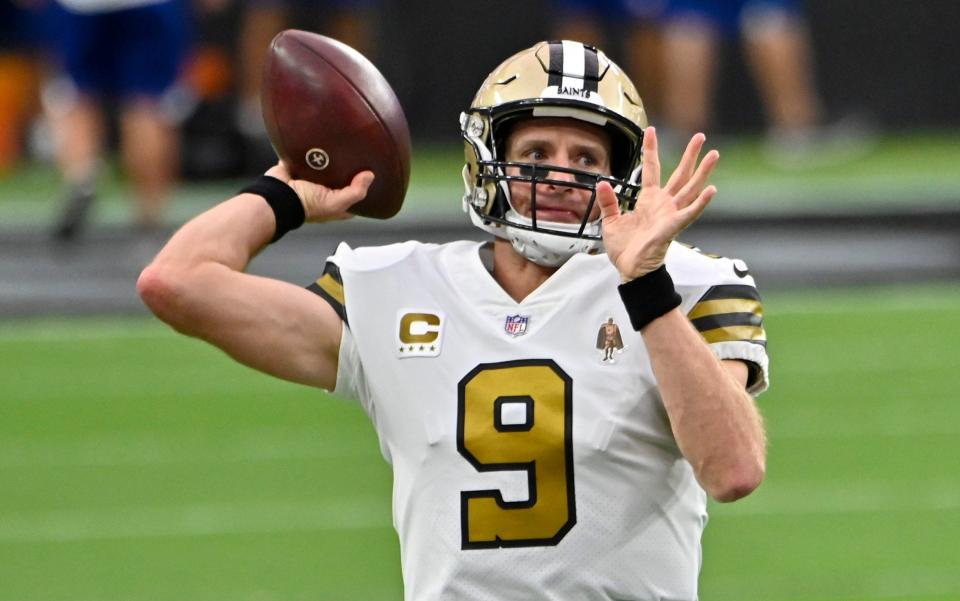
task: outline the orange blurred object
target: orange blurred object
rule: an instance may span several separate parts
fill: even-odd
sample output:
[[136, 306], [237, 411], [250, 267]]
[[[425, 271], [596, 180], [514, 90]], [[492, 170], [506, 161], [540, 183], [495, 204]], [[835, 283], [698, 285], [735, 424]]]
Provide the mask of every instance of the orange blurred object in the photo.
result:
[[206, 45], [198, 48], [195, 52], [187, 69], [186, 79], [202, 101], [221, 98], [230, 92], [233, 75], [229, 57], [223, 48], [211, 45]]
[[0, 54], [0, 174], [4, 174], [14, 167], [22, 153], [22, 145], [25, 130], [38, 105], [39, 69], [35, 61], [27, 56], [12, 54]]

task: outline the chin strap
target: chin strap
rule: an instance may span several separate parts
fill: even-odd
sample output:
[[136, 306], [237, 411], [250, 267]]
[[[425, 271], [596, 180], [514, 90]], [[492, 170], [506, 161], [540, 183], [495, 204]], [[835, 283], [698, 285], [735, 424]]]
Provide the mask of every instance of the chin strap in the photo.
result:
[[[598, 240], [570, 237], [506, 226], [501, 226], [496, 234], [509, 240], [518, 254], [539, 265], [550, 267], [556, 267], [562, 265], [574, 255], [580, 253], [592, 254], [603, 250], [602, 242]], [[508, 220], [523, 224], [528, 224], [532, 221], [512, 212], [506, 216]], [[569, 227], [573, 232], [579, 229], [579, 224], [552, 224], [561, 229]]]

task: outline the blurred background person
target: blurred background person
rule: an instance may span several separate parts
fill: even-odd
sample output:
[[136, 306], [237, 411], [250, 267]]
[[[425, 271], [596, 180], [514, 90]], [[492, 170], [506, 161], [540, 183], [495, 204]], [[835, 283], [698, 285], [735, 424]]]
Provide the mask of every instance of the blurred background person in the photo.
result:
[[108, 138], [110, 110], [116, 109], [122, 166], [131, 183], [136, 201], [136, 224], [145, 231], [159, 227], [177, 173], [178, 140], [175, 120], [165, 103], [178, 80], [188, 55], [191, 15], [185, 0], [55, 0], [49, 11], [54, 34], [51, 45], [55, 74], [44, 92], [44, 102], [55, 143], [56, 159], [66, 187], [65, 199], [52, 233], [57, 240], [70, 240], [80, 232], [94, 199]]
[[39, 0], [0, 0], [0, 177], [16, 167], [23, 155], [31, 123], [39, 111], [39, 85], [42, 69], [39, 49], [43, 46], [42, 30], [44, 21]]
[[866, 137], [866, 126], [852, 118], [827, 125], [822, 100], [815, 81], [811, 36], [799, 0], [668, 0], [662, 16], [663, 112], [670, 139], [681, 140], [689, 133], [710, 130], [720, 44], [736, 37], [741, 38], [749, 67], [764, 107], [767, 126], [765, 147], [769, 158], [785, 166], [800, 165], [813, 157], [826, 158], [831, 150], [852, 149]]
[[642, 95], [646, 112], [654, 117], [660, 114], [662, 105], [662, 42], [659, 22], [667, 0], [552, 0], [551, 13], [555, 16], [553, 28], [555, 38], [580, 41], [590, 45], [611, 49], [623, 57], [622, 64]]
[[263, 66], [271, 40], [284, 28], [299, 28], [317, 32], [338, 40], [354, 48], [372, 60], [376, 60], [376, 30], [380, 0], [243, 0], [238, 45], [239, 96], [236, 117], [237, 127], [262, 160], [255, 161], [258, 165], [267, 164], [274, 158], [262, 119], [260, 107], [260, 91]]

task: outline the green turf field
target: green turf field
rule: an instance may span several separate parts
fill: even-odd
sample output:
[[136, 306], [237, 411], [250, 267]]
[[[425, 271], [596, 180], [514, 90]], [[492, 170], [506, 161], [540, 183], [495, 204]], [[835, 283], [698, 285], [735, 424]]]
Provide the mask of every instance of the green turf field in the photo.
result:
[[[98, 319], [92, 321], [0, 321], [0, 601], [212, 601], [401, 600], [396, 538], [390, 526], [390, 477], [366, 418], [359, 409], [306, 388], [284, 384], [245, 370], [214, 350], [144, 319]], [[703, 601], [943, 601], [960, 599], [960, 356], [954, 344], [960, 321], [960, 286], [771, 294], [766, 303], [774, 386], [761, 400], [771, 439], [767, 482], [751, 497], [729, 506], [714, 506], [704, 543]]]

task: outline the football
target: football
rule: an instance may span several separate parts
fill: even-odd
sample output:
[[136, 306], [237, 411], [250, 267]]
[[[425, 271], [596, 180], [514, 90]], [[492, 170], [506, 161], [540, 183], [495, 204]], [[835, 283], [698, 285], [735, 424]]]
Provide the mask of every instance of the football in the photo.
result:
[[334, 39], [306, 31], [284, 30], [272, 40], [264, 67], [261, 100], [264, 123], [275, 151], [288, 167], [293, 178], [308, 180], [334, 189], [348, 186], [354, 175], [363, 170], [374, 171], [375, 179], [366, 197], [350, 209], [356, 215], [384, 219], [391, 217], [400, 210], [409, 182], [411, 146], [408, 126], [401, 106], [393, 90], [378, 69], [358, 51]]

